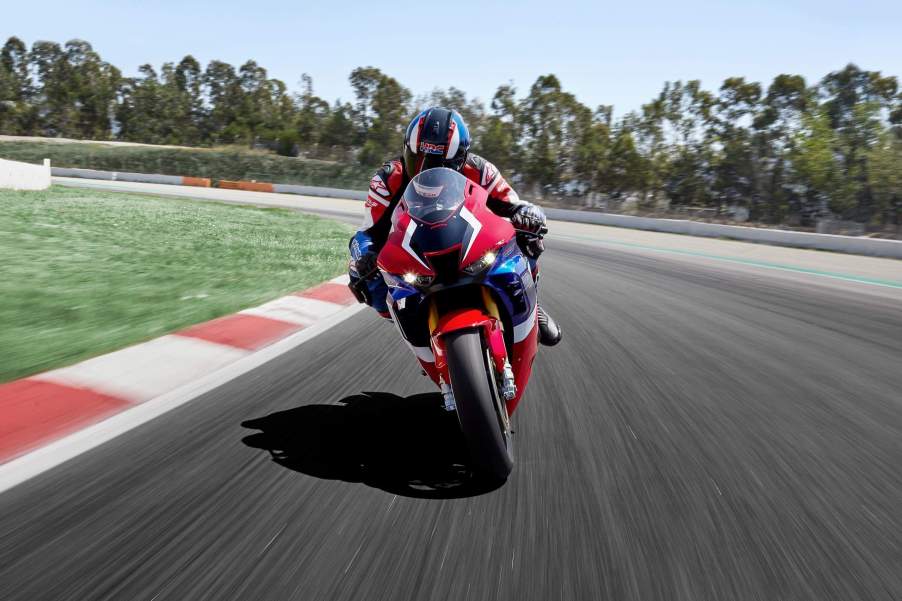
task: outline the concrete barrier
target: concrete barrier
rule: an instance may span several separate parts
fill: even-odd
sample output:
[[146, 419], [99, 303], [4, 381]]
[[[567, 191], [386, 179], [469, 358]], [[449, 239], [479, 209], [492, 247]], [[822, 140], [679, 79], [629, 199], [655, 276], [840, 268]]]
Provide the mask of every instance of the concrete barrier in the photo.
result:
[[277, 193], [283, 193], [294, 194], [318, 197], [350, 199], [355, 200], [365, 201], [367, 197], [367, 191], [357, 191], [325, 187], [308, 186], [284, 184], [273, 184], [273, 191]]
[[182, 176], [182, 185], [188, 186], [203, 187], [211, 187], [212, 183], [211, 178], [206, 178], [192, 177]]
[[240, 181], [221, 180], [217, 182], [217, 187], [224, 189], [249, 191], [260, 192], [274, 192], [274, 184], [263, 182]]
[[183, 177], [179, 176], [125, 172], [113, 172], [88, 169], [68, 168], [53, 167], [52, 170], [52, 176], [69, 177], [104, 180], [109, 181], [123, 181], [145, 183], [177, 185], [183, 185]]
[[[855, 254], [902, 259], [902, 241], [850, 236], [808, 233], [774, 229], [724, 225], [686, 220], [640, 217], [576, 210], [547, 208], [546, 213], [549, 218], [555, 220], [593, 224], [704, 237], [724, 238], [782, 246], [841, 252]], [[274, 184], [273, 192], [348, 199], [366, 200], [367, 192], [320, 187]]]
[[545, 212], [550, 219], [577, 222], [704, 237], [724, 238], [783, 246], [834, 251], [855, 254], [895, 258], [902, 259], [902, 241], [894, 240], [801, 232], [775, 229], [725, 225], [685, 220], [651, 218], [563, 209], [549, 209]]
[[45, 190], [51, 186], [51, 169], [49, 159], [45, 159], [42, 165], [0, 159], [0, 189], [27, 190]]

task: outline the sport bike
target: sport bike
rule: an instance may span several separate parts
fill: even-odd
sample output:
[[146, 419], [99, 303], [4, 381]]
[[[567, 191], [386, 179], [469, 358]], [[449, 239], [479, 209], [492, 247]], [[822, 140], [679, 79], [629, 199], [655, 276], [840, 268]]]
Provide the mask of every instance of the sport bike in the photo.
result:
[[455, 410], [476, 471], [487, 477], [505, 481], [513, 467], [510, 417], [526, 389], [538, 345], [536, 269], [517, 241], [530, 234], [516, 231], [509, 221], [494, 214], [486, 205], [487, 191], [455, 171], [439, 167], [421, 172], [409, 183], [392, 216], [392, 226], [386, 242], [378, 256], [377, 265], [388, 287], [387, 303], [394, 322], [426, 373], [441, 390], [446, 410]]

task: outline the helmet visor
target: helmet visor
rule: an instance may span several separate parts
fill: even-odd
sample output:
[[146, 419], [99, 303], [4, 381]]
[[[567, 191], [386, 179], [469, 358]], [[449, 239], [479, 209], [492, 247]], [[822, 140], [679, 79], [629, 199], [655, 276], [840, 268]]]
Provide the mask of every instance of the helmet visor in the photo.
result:
[[403, 205], [408, 213], [415, 219], [421, 222], [431, 224], [437, 223], [447, 220], [464, 202], [465, 198], [464, 189], [467, 181], [465, 177], [456, 171], [443, 167], [423, 170], [411, 180], [402, 198]]

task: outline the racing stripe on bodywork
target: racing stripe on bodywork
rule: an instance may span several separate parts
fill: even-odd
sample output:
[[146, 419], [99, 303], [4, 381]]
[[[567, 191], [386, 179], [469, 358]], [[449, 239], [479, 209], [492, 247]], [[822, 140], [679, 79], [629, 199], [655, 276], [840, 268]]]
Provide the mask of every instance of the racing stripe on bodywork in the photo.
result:
[[425, 116], [420, 116], [417, 120], [413, 130], [410, 137], [409, 143], [410, 151], [415, 155], [418, 153], [419, 139], [422, 128], [425, 118]]
[[410, 242], [417, 227], [416, 222], [412, 219], [411, 219], [405, 231], [405, 234], [401, 245], [404, 250], [418, 261], [422, 266], [429, 270], [430, 268], [411, 247]]
[[460, 133], [455, 120], [454, 121], [453, 116], [449, 116], [449, 138], [447, 144], [448, 147], [445, 156], [446, 159], [452, 159], [456, 154], [459, 148], [460, 140]]
[[536, 321], [538, 306], [537, 304], [533, 311], [531, 312], [529, 317], [520, 324], [514, 326], [513, 339], [515, 343], [521, 342], [523, 340], [532, 332]]
[[389, 207], [389, 201], [385, 199], [378, 196], [371, 191], [367, 196], [367, 200], [371, 200], [385, 207]]
[[461, 258], [461, 265], [469, 265], [468, 255], [477, 237], [483, 226], [481, 222], [464, 206], [460, 211], [460, 216], [470, 225], [471, 233], [465, 250]]

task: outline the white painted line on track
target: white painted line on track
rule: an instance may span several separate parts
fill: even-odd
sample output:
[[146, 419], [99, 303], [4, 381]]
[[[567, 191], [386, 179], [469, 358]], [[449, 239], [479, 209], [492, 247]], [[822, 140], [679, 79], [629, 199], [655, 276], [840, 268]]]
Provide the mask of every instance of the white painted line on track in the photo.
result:
[[307, 329], [302, 330], [182, 387], [117, 414], [103, 421], [57, 440], [0, 466], [0, 494], [15, 486], [105, 443], [226, 383], [295, 348], [368, 307], [357, 303], [323, 319]]

